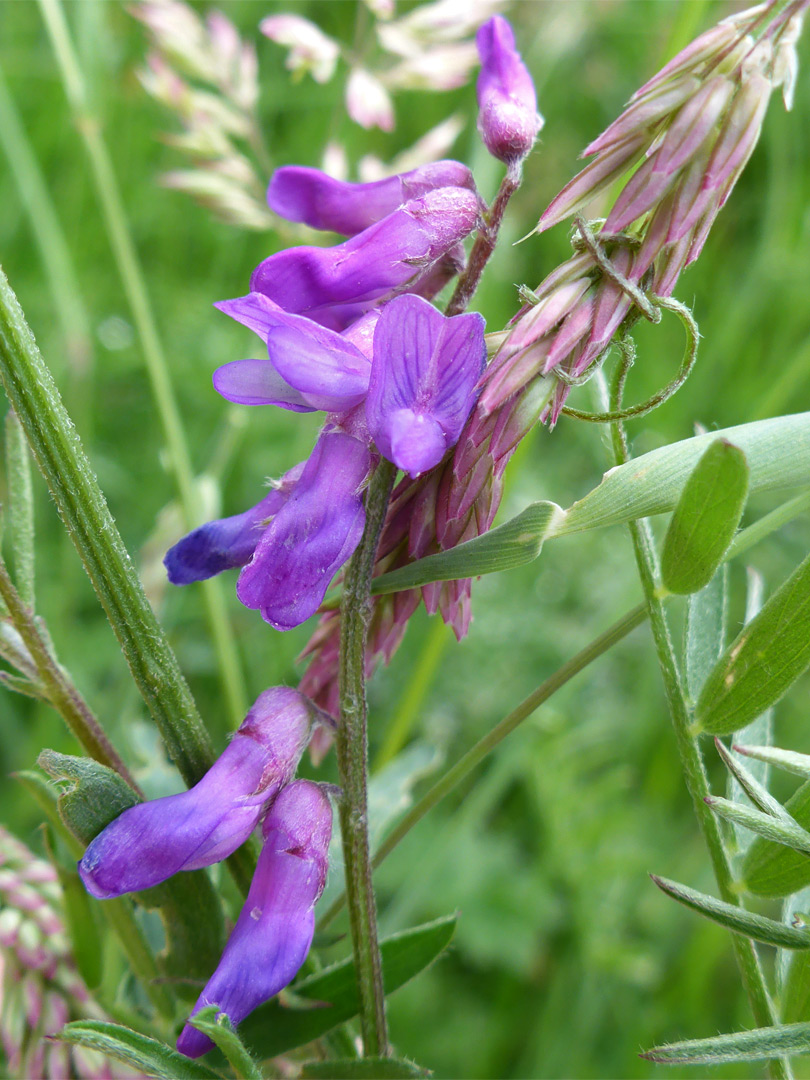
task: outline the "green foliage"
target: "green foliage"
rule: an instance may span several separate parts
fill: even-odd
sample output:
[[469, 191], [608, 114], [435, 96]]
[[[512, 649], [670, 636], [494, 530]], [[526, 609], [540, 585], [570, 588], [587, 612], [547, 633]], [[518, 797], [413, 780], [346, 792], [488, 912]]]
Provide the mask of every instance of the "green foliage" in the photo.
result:
[[[273, 1057], [316, 1039], [358, 1014], [359, 1000], [353, 960], [344, 960], [295, 984], [293, 988], [296, 999], [309, 1006], [301, 1009], [284, 1008], [274, 1000], [254, 1011], [242, 1024], [240, 1033], [245, 1043], [257, 1058]], [[386, 994], [390, 994], [432, 964], [444, 951], [452, 939], [458, 916], [453, 915], [392, 935], [380, 942]]]
[[101, 1021], [75, 1021], [66, 1025], [55, 1038], [65, 1042], [84, 1047], [112, 1057], [135, 1069], [160, 1080], [217, 1080], [217, 1074], [203, 1064], [193, 1061], [176, 1051], [153, 1039], [120, 1025]]
[[659, 1046], [641, 1055], [657, 1064], [714, 1065], [730, 1062], [758, 1061], [783, 1055], [803, 1054], [810, 1051], [810, 1024], [794, 1024], [781, 1027], [765, 1028]]
[[233, 1069], [236, 1080], [261, 1080], [262, 1074], [258, 1064], [254, 1062], [231, 1023], [227, 1015], [213, 1005], [205, 1007], [189, 1019], [189, 1023], [211, 1039], [222, 1052]]
[[746, 726], [780, 698], [810, 664], [810, 557], [808, 557], [780, 587], [728, 648], [705, 682], [695, 710], [695, 722], [699, 730], [718, 735], [728, 734]]
[[738, 528], [748, 493], [748, 469], [745, 456], [738, 448], [719, 438], [704, 453], [684, 486], [664, 540], [661, 562], [661, 575], [664, 586], [671, 592], [679, 594], [695, 593], [707, 586], [714, 576]]
[[414, 1077], [429, 1077], [431, 1072], [405, 1060], [390, 1058], [362, 1058], [358, 1059], [316, 1061], [304, 1063], [301, 1073], [302, 1080], [403, 1080]]
[[674, 899], [709, 919], [739, 934], [767, 944], [798, 950], [810, 949], [810, 928], [792, 926], [746, 911], [738, 906], [727, 903], [672, 881], [651, 874], [653, 881], [661, 890]]

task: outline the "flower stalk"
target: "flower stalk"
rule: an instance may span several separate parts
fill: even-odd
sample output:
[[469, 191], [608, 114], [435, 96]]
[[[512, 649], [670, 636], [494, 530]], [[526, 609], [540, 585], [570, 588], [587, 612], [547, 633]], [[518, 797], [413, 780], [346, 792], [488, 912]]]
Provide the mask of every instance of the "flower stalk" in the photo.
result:
[[386, 1056], [389, 1052], [381, 959], [379, 950], [369, 842], [367, 798], [368, 754], [365, 654], [371, 608], [370, 591], [373, 566], [396, 472], [394, 464], [382, 459], [371, 479], [367, 496], [365, 529], [361, 540], [347, 568], [341, 607], [340, 676], [340, 721], [336, 740], [337, 760], [343, 794], [339, 806], [348, 907], [360, 1002], [360, 1019], [365, 1056]]

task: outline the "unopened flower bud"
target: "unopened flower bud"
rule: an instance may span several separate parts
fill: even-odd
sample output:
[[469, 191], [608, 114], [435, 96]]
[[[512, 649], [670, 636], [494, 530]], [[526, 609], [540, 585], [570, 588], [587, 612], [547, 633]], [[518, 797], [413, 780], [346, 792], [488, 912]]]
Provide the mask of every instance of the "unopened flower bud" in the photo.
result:
[[476, 41], [482, 65], [477, 84], [477, 92], [479, 108], [478, 127], [484, 143], [491, 154], [508, 165], [513, 165], [521, 161], [531, 150], [543, 121], [537, 110], [536, 93], [532, 79], [515, 47], [514, 36], [510, 25], [502, 16], [496, 15], [481, 26], [476, 35]]

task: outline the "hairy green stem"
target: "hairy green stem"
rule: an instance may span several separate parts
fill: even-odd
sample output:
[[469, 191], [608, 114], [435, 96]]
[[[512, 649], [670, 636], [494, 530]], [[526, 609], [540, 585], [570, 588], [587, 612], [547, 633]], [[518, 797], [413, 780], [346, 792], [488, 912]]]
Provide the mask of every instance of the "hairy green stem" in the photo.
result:
[[[663, 604], [656, 591], [656, 560], [651, 531], [646, 518], [628, 523], [667, 699], [685, 779], [698, 821], [708, 848], [720, 895], [726, 903], [741, 906], [730, 863], [718, 820], [706, 801], [710, 791], [702, 755], [697, 741], [690, 733], [690, 717], [673, 644], [666, 619]], [[752, 939], [733, 933], [730, 938], [756, 1023], [760, 1026], [772, 1026], [778, 1022], [767, 988], [755, 944]], [[620, 412], [623, 385], [633, 357], [629, 350], [620, 365], [611, 395], [610, 410]], [[611, 427], [615, 464], [624, 464], [630, 457], [622, 422], [614, 422]], [[769, 1061], [769, 1072], [774, 1079], [791, 1077], [787, 1059], [776, 1058]]]
[[12, 622], [34, 662], [38, 679], [47, 699], [62, 716], [70, 730], [84, 748], [94, 759], [116, 771], [142, 799], [143, 794], [85, 701], [51, 653], [38, 625], [32, 610], [28, 607], [14, 586], [4, 562], [0, 558], [0, 592]]
[[348, 565], [345, 577], [341, 607], [340, 666], [340, 719], [336, 740], [337, 760], [342, 792], [339, 807], [351, 932], [360, 1003], [361, 1032], [366, 1056], [386, 1056], [389, 1052], [381, 959], [378, 942], [375, 899], [371, 871], [368, 826], [367, 786], [368, 766], [367, 709], [365, 689], [365, 661], [368, 626], [371, 611], [370, 586], [376, 552], [396, 473], [394, 465], [382, 458], [371, 480], [366, 498], [366, 523], [361, 541]]
[[[84, 82], [59, 0], [40, 0], [40, 5], [62, 75], [68, 99], [89, 157], [93, 177], [114, 257], [141, 343], [153, 397], [159, 416], [186, 526], [189, 530], [198, 524], [198, 500], [195, 492], [191, 460], [165, 357], [150, 304], [143, 273], [128, 224], [125, 208], [109, 154], [101, 133], [99, 120], [90, 109]], [[201, 583], [207, 620], [217, 656], [223, 690], [232, 722], [238, 725], [245, 715], [247, 704], [241, 669], [220, 583], [214, 579]]]

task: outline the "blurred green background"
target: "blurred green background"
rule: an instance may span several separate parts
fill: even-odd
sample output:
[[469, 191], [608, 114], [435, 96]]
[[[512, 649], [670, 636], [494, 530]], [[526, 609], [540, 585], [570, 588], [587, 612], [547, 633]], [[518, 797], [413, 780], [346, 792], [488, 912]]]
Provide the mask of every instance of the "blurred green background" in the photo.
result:
[[[452, 952], [389, 1001], [395, 1047], [446, 1077], [632, 1077], [658, 1074], [637, 1052], [655, 1043], [752, 1025], [726, 934], [659, 895], [646, 876], [651, 870], [712, 892], [710, 868], [685, 791], [648, 629], [643, 627], [575, 680], [505, 743], [465, 786], [415, 829], [378, 874], [381, 923], [386, 934], [458, 909], [462, 915]], [[255, 263], [284, 244], [275, 235], [236, 230], [156, 180], [180, 158], [160, 137], [173, 122], [141, 89], [135, 73], [146, 52], [146, 34], [121, 3], [81, 0], [65, 7], [123, 193], [198, 471], [217, 465], [221, 512], [234, 513], [255, 502], [265, 476], [276, 476], [308, 453], [317, 421], [273, 410], [235, 410], [213, 393], [213, 368], [254, 348], [250, 335], [210, 307], [214, 300], [242, 294]], [[90, 337], [68, 350], [19, 185], [0, 153], [0, 259], [65, 397], [130, 552], [142, 553], [174, 491], [140, 349], [109, 246], [95, 190], [36, 4], [0, 3], [0, 69], [65, 231]], [[800, 71], [793, 114], [773, 98], [760, 145], [696, 265], [682, 277], [676, 295], [694, 307], [703, 337], [697, 370], [677, 397], [630, 429], [636, 454], [691, 434], [696, 422], [710, 429], [810, 407], [810, 63]], [[420, 611], [391, 667], [377, 674], [370, 689], [372, 760], [395, 717], [414, 740], [453, 760], [552, 671], [641, 598], [628, 537], [620, 527], [550, 543], [536, 564], [476, 584], [471, 634], [461, 645]], [[498, 330], [516, 309], [516, 283], [537, 284], [569, 250], [565, 225], [513, 247], [576, 168], [577, 153], [616, 115], [631, 92], [691, 37], [739, 5], [703, 0], [525, 0], [509, 10], [547, 122], [475, 305]], [[352, 163], [370, 151], [388, 160], [453, 111], [468, 117], [452, 154], [472, 164], [485, 197], [494, 194], [501, 171], [477, 143], [473, 86], [446, 94], [399, 94], [394, 133], [364, 132], [344, 118], [338, 96], [345, 68], [331, 85], [289, 81], [281, 50], [255, 30], [263, 15], [288, 9], [311, 18], [342, 40], [351, 41], [359, 9], [354, 0], [283, 4], [237, 0], [224, 10], [259, 48], [262, 122], [273, 162], [317, 165], [327, 136], [342, 142]], [[153, 792], [177, 789], [110, 630], [44, 489], [37, 477], [37, 597], [63, 663]], [[510, 472], [502, 517], [542, 497], [567, 505], [597, 482], [608, 460], [598, 429], [565, 418], [555, 431], [539, 430], [526, 441]], [[230, 729], [197, 587], [168, 592], [160, 586], [159, 558], [178, 533], [165, 529], [143, 557], [143, 572], [218, 747]], [[231, 576], [223, 584], [251, 699], [268, 684], [297, 682], [302, 669], [295, 661], [311, 627], [280, 635], [236, 602]], [[0, 776], [32, 766], [41, 747], [77, 752], [59, 718], [43, 705], [3, 692]], [[668, 381], [681, 356], [680, 326], [668, 319], [638, 331], [639, 359], [627, 393], [638, 401]], [[809, 550], [810, 524], [804, 519], [752, 550], [748, 560], [773, 588]], [[807, 676], [777, 708], [777, 743], [809, 753]], [[0, 786], [0, 819], [36, 848], [39, 813], [12, 779]], [[745, 587], [744, 566], [732, 567], [732, 630], [742, 615]], [[716, 788], [725, 782], [712, 752], [706, 752]], [[749, 519], [776, 504], [762, 498], [748, 509]], [[331, 757], [316, 775], [330, 779], [336, 778]], [[717, 1074], [751, 1076], [754, 1066]]]

